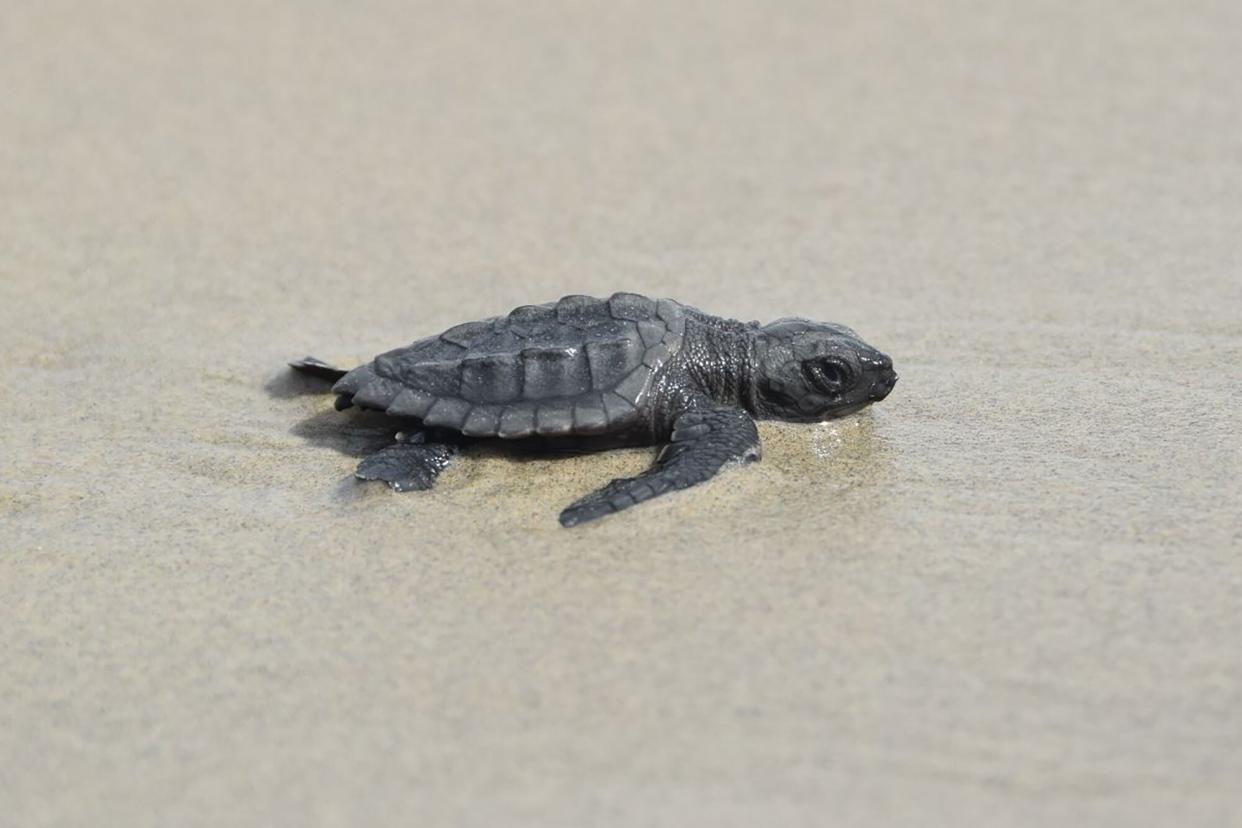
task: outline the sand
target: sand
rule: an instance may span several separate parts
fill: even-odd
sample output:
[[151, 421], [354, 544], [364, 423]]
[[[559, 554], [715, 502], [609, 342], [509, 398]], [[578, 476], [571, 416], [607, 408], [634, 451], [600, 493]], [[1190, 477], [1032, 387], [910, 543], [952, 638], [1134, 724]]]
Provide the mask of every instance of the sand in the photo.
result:
[[[745, 3], [20, 3], [0, 27], [0, 818], [3, 826], [1224, 825], [1242, 822], [1242, 109], [1238, 3]], [[798, 314], [848, 323], [895, 357], [902, 379], [891, 398], [867, 413], [822, 427], [763, 425], [765, 461], [612, 519], [567, 532], [555, 516], [574, 497], [650, 462], [649, 449], [552, 461], [482, 451], [448, 471], [436, 493], [399, 496], [350, 478], [358, 454], [386, 437], [373, 423], [350, 420], [281, 364], [308, 353], [352, 362], [456, 323], [573, 292], [661, 294], [744, 320]]]

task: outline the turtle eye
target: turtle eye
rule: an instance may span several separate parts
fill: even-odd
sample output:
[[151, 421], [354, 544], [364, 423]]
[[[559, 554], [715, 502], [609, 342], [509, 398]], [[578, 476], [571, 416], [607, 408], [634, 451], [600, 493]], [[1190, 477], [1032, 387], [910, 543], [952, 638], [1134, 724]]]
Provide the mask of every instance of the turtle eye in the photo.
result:
[[803, 372], [807, 380], [815, 387], [822, 392], [833, 395], [838, 394], [845, 390], [850, 383], [852, 375], [849, 366], [838, 360], [833, 359], [808, 361], [803, 364]]

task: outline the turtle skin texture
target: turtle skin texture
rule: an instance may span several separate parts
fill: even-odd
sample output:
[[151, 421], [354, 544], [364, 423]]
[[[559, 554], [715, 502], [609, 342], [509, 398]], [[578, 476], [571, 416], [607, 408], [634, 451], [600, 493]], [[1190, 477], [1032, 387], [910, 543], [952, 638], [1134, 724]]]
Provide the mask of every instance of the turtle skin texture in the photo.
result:
[[708, 480], [728, 465], [761, 457], [755, 419], [814, 422], [849, 414], [887, 396], [897, 380], [890, 358], [863, 342], [853, 330], [840, 325], [787, 317], [767, 325], [715, 317], [670, 299], [653, 299], [633, 293], [616, 293], [605, 299], [572, 294], [552, 303], [522, 306], [505, 315], [463, 324], [380, 355], [367, 364], [345, 372], [311, 357], [289, 364], [298, 371], [334, 382], [337, 409], [356, 407], [383, 412], [405, 427], [396, 443], [361, 461], [356, 474], [362, 480], [382, 480], [398, 491], [430, 489], [463, 444], [478, 440], [532, 441], [551, 449], [562, 445], [579, 451], [623, 445], [663, 445], [654, 467], [635, 477], [615, 480], [564, 509], [559, 521], [569, 527], [620, 511], [642, 501]]

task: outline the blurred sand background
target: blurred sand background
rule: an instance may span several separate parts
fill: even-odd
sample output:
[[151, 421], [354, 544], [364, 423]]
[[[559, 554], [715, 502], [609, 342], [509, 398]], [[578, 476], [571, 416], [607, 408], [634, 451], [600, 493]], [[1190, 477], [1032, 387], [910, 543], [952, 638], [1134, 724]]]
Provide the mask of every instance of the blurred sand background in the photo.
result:
[[[17, 2], [0, 17], [0, 826], [151, 825], [1242, 825], [1242, 56], [1238, 2], [319, 3]], [[477, 452], [428, 495], [397, 496], [349, 477], [358, 453], [385, 440], [371, 422], [351, 420], [280, 366], [306, 352], [350, 362], [460, 322], [573, 292], [606, 294], [621, 288], [667, 296], [744, 320], [797, 314], [849, 323], [894, 356], [903, 380], [875, 411], [823, 427], [764, 426], [765, 462], [578, 531], [560, 529], [556, 512], [581, 493], [650, 462], [647, 449], [558, 461]]]

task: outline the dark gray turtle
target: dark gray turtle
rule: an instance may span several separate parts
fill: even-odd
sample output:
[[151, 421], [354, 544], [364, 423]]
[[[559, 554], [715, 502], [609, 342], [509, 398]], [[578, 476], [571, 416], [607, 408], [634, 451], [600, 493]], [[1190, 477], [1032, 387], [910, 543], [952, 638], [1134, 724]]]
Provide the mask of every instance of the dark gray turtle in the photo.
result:
[[378, 356], [370, 363], [347, 372], [310, 358], [290, 364], [305, 373], [333, 380], [339, 410], [355, 404], [415, 423], [401, 441], [361, 461], [358, 478], [385, 481], [396, 490], [429, 489], [462, 443], [474, 439], [532, 439], [587, 448], [665, 444], [654, 467], [633, 478], [616, 480], [565, 508], [559, 520], [568, 527], [707, 480], [729, 463], [759, 459], [760, 445], [754, 418], [814, 422], [851, 413], [887, 396], [897, 380], [890, 359], [843, 326], [788, 318], [763, 326], [718, 318], [668, 299], [653, 300], [633, 293], [618, 293], [605, 300], [570, 295], [555, 303], [521, 306], [505, 316], [467, 323]]

